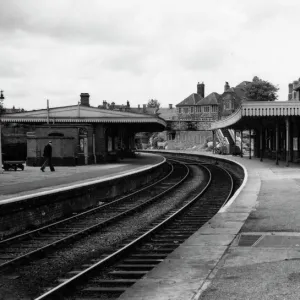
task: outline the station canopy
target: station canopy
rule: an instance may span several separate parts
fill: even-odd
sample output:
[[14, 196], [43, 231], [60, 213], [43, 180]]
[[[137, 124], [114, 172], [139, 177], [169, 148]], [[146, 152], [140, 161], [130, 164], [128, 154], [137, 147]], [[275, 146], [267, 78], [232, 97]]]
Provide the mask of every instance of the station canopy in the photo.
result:
[[276, 122], [283, 123], [288, 116], [295, 120], [300, 122], [300, 101], [276, 101], [272, 102], [268, 101], [264, 102], [260, 101], [246, 101], [241, 104], [238, 110], [229, 116], [216, 122], [212, 123], [211, 129], [214, 130], [224, 128], [230, 128], [239, 130], [252, 129], [258, 128], [262, 126], [273, 126]]
[[83, 123], [88, 124], [95, 123], [124, 125], [128, 128], [134, 129], [135, 132], [148, 131], [152, 132], [157, 131], [163, 131], [166, 126], [166, 121], [156, 115], [133, 113], [135, 112], [119, 111], [79, 105], [74, 105], [72, 106], [58, 107], [47, 109], [36, 110], [14, 113], [5, 114], [1, 116], [1, 121], [4, 123], [24, 123], [45, 124], [43, 123], [58, 124]]

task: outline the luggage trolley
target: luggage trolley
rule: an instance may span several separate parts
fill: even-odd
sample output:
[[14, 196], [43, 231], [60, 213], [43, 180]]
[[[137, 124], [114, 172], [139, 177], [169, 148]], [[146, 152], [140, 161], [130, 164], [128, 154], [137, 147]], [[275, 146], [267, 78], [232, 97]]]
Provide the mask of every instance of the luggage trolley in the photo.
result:
[[[23, 171], [25, 167], [24, 168], [25, 160], [21, 158], [24, 158], [17, 155], [9, 155], [6, 153], [2, 153], [2, 160], [3, 164], [2, 168], [6, 171], [10, 170], [11, 169], [15, 171], [17, 171], [18, 168], [22, 170]], [[13, 153], [15, 153], [14, 151]]]
[[6, 171], [11, 170], [9, 169], [13, 169], [15, 172], [19, 168], [23, 171], [25, 167], [24, 166], [25, 161], [3, 161], [3, 166], [2, 168]]

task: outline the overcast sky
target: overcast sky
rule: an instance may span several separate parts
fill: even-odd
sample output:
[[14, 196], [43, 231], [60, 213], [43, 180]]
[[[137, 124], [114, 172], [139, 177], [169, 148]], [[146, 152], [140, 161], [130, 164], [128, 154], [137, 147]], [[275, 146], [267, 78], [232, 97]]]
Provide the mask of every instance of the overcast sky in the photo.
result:
[[51, 107], [77, 104], [82, 92], [89, 93], [91, 106], [98, 106], [104, 100], [124, 105], [129, 99], [131, 106], [146, 104], [149, 98], [156, 98], [164, 108], [171, 103], [175, 105], [195, 91], [198, 80], [205, 83], [206, 96], [212, 92], [223, 93], [225, 81], [234, 86], [245, 80], [251, 80], [256, 75], [279, 86], [279, 100], [287, 100], [288, 83], [300, 78], [299, 57], [300, 0], [236, 0], [156, 1], [104, 0], [0, 0], [0, 89], [4, 90], [6, 107], [21, 107], [27, 110], [44, 108], [48, 98]]

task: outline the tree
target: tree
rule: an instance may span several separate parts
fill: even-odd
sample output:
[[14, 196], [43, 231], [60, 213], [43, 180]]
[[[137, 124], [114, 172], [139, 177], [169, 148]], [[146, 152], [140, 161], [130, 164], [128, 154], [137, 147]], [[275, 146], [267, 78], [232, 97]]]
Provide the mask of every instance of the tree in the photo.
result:
[[275, 86], [271, 83], [267, 81], [263, 80], [256, 76], [255, 76], [252, 81], [252, 82], [246, 85], [245, 90], [245, 95], [249, 100], [256, 101], [275, 101], [278, 97], [277, 93], [279, 89], [279, 88]]
[[159, 108], [160, 106], [160, 104], [157, 99], [149, 99], [147, 105], [147, 107], [152, 108]]

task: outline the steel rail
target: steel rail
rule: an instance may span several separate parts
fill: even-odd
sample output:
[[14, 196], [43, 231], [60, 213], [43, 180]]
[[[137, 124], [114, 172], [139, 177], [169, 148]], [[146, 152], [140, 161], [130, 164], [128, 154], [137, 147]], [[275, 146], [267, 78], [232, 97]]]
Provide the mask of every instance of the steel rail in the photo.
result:
[[172, 221], [182, 213], [194, 203], [207, 189], [210, 185], [212, 180], [212, 176], [210, 170], [205, 166], [201, 165], [202, 168], [205, 168], [209, 175], [208, 181], [204, 188], [198, 194], [169, 216], [149, 230], [144, 233], [116, 251], [90, 266], [84, 270], [61, 283], [55, 287], [49, 290], [35, 299], [36, 300], [56, 299], [60, 299], [66, 290], [70, 289], [81, 281], [85, 279], [98, 269], [106, 266], [114, 262], [125, 254], [148, 238], [156, 232], [165, 226]]
[[[137, 205], [130, 209], [122, 212], [110, 218], [95, 225], [86, 228], [75, 233], [71, 234], [66, 237], [57, 240], [44, 246], [19, 256], [0, 265], [1, 269], [11, 266], [39, 254], [44, 253], [48, 250], [57, 246], [68, 242], [73, 241], [77, 238], [91, 232], [103, 227], [107, 226], [113, 222], [119, 219], [144, 207], [145, 206], [150, 204], [168, 192], [176, 187], [184, 181], [188, 175], [188, 171], [187, 174], [178, 182], [157, 195], [153, 197], [141, 204]], [[129, 195], [123, 197], [105, 205], [92, 209], [87, 212], [81, 213], [79, 216], [77, 215], [69, 218], [44, 227], [41, 229], [49, 231], [49, 229], [57, 227], [59, 225], [68, 223], [72, 220], [76, 220], [80, 217], [89, 215], [97, 210], [102, 210], [122, 200], [127, 199], [140, 192], [148, 189], [160, 183], [165, 180], [173, 174], [174, 170], [173, 164], [172, 166], [172, 170], [162, 179]], [[33, 234], [39, 233], [39, 230], [35, 230]], [[32, 232], [27, 233], [27, 235], [32, 235]]]

